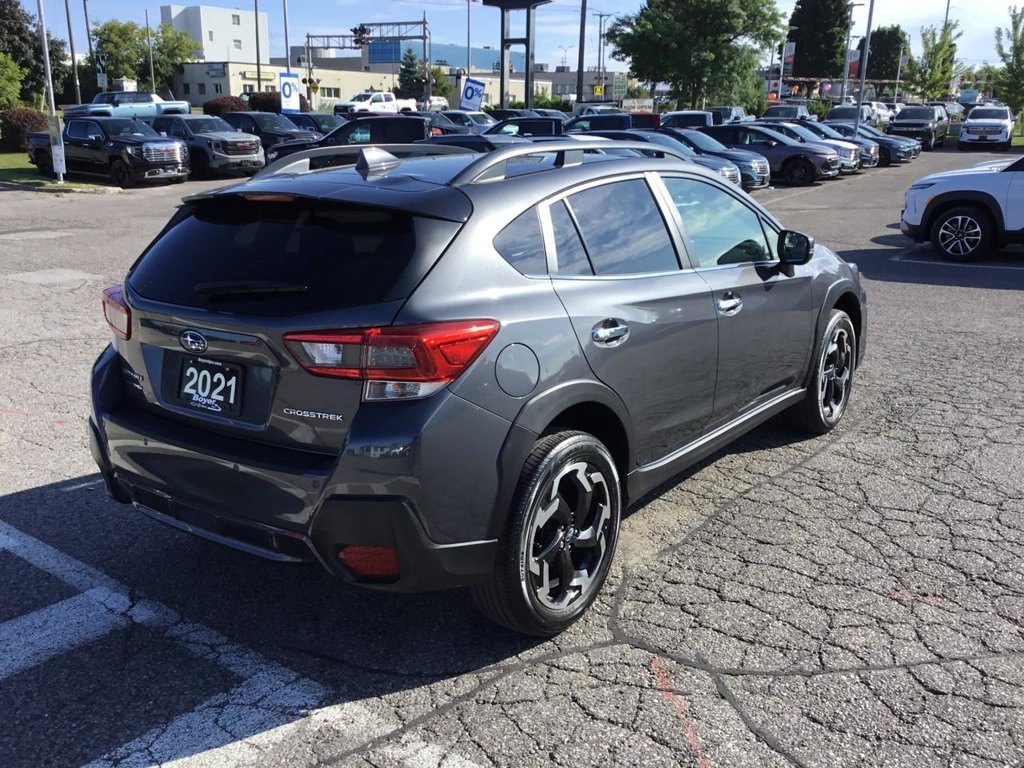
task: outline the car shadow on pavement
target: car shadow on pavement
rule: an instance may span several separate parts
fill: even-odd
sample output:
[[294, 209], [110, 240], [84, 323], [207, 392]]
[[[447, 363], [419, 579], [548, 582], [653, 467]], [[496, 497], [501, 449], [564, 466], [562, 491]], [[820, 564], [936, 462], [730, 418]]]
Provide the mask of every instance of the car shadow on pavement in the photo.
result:
[[[10, 603], [0, 614], [0, 641], [18, 629], [33, 642], [48, 632], [31, 628], [33, 616], [78, 600], [90, 605], [72, 616], [85, 633], [77, 644], [75, 626], [55, 630], [60, 652], [20, 661], [18, 649], [0, 642], [0, 706], [7, 714], [0, 733], [0, 765], [85, 764], [191, 713], [214, 697], [277, 676], [284, 680], [282, 696], [310, 702], [273, 723], [253, 717], [199, 745], [184, 739], [164, 756], [169, 760], [228, 744], [302, 718], [312, 708], [390, 695], [471, 675], [530, 650], [542, 642], [498, 628], [475, 611], [464, 590], [414, 595], [379, 593], [347, 586], [316, 566], [274, 563], [184, 534], [147, 519], [130, 507], [110, 501], [97, 474], [0, 497], [0, 608], [8, 601], [7, 593], [33, 595], [27, 604]], [[86, 632], [104, 603], [121, 607], [93, 639]], [[22, 548], [44, 552], [35, 559], [20, 557], [16, 537], [12, 552], [5, 551], [5, 523], [11, 536], [25, 536]], [[22, 731], [35, 743], [48, 744], [44, 761], [27, 749]]]
[[933, 250], [929, 244], [915, 244], [902, 234], [883, 234], [870, 239], [874, 247], [836, 250], [837, 254], [846, 261], [856, 263], [863, 277], [876, 281], [924, 285], [1007, 290], [1024, 290], [1024, 247], [1012, 246], [999, 250], [987, 257], [962, 264], [947, 262]]

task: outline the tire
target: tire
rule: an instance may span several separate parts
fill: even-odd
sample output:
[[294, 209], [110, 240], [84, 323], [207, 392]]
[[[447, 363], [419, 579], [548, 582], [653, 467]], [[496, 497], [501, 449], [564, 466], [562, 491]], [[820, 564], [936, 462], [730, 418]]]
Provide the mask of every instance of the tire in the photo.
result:
[[887, 167], [892, 165], [892, 156], [890, 150], [887, 148], [880, 148], [879, 157], [879, 165]]
[[783, 177], [787, 184], [803, 186], [813, 184], [816, 176], [814, 167], [811, 162], [804, 158], [795, 158], [786, 162], [782, 169]]
[[846, 412], [852, 390], [856, 361], [857, 340], [851, 318], [840, 309], [832, 309], [824, 330], [817, 342], [812, 359], [813, 370], [806, 396], [803, 400], [786, 411], [786, 419], [795, 429], [817, 435], [822, 435], [832, 430]]
[[977, 206], [960, 206], [942, 212], [931, 225], [931, 241], [935, 249], [948, 261], [963, 262], [987, 255], [992, 251], [995, 240], [995, 228], [991, 218], [987, 212]]
[[183, 184], [187, 180], [188, 176], [182, 176], [171, 179], [170, 182], [172, 184]]
[[[499, 541], [494, 571], [487, 581], [471, 589], [476, 607], [490, 620], [521, 633], [544, 637], [556, 635], [577, 620], [595, 600], [607, 576], [616, 549], [621, 513], [621, 492], [619, 476], [613, 458], [605, 446], [590, 434], [574, 431], [563, 431], [540, 438], [524, 465], [503, 536]], [[575, 575], [566, 588], [561, 573], [571, 566]]]
[[190, 175], [195, 179], [207, 179], [210, 175], [209, 159], [204, 152], [198, 152], [191, 156], [191, 168]]
[[46, 178], [51, 179], [55, 177], [51, 154], [44, 151], [37, 151], [35, 155], [37, 170], [40, 175]]
[[112, 163], [110, 169], [110, 177], [113, 182], [123, 189], [131, 188], [135, 186], [135, 181], [132, 177], [124, 161], [120, 159], [115, 159]]

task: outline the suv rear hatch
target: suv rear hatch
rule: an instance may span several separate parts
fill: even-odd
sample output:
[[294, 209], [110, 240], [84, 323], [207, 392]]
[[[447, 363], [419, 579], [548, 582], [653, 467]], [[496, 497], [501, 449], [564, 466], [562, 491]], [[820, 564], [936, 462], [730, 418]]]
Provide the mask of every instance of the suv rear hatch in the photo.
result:
[[[401, 305], [458, 232], [459, 223], [378, 207], [271, 193], [218, 195], [185, 205], [133, 267], [125, 284], [128, 337], [116, 340], [129, 399], [150, 415], [250, 441], [329, 454], [339, 451], [363, 398], [362, 333], [349, 329], [378, 329], [391, 325]], [[340, 330], [345, 332], [327, 344], [321, 335]]]

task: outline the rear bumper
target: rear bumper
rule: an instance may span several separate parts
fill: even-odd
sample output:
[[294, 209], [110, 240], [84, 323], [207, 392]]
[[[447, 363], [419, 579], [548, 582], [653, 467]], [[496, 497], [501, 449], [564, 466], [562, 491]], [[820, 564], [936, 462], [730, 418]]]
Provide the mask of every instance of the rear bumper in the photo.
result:
[[[118, 354], [108, 347], [93, 367], [93, 415], [89, 420], [90, 449], [110, 495], [154, 519], [191, 534], [278, 562], [317, 562], [342, 580], [379, 590], [417, 592], [463, 586], [481, 581], [492, 572], [497, 545], [498, 509], [507, 508], [498, 480], [504, 462], [521, 467], [535, 434], [519, 441], [507, 422], [452, 395], [418, 414], [434, 427], [427, 431], [409, 411], [374, 433], [353, 434], [340, 456], [271, 448], [240, 439], [222, 437], [142, 410], [122, 398]], [[348, 545], [396, 548], [400, 576], [390, 582], [362, 581], [339, 560], [340, 550]], [[417, 432], [413, 452], [375, 456], [359, 447], [360, 440], [393, 446], [404, 440], [409, 421]], [[483, 437], [452, 440], [453, 421]], [[438, 440], [449, 445], [442, 453]], [[443, 472], [448, 461], [456, 465]]]

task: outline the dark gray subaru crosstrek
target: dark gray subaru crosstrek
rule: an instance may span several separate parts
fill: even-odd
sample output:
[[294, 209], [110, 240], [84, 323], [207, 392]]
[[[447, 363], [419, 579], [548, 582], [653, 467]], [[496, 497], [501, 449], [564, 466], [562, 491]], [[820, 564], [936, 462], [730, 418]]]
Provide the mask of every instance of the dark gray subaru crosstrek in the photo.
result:
[[91, 448], [112, 496], [171, 526], [279, 561], [315, 560], [346, 581], [379, 589], [415, 591], [469, 585], [483, 613], [514, 630], [545, 636], [561, 631], [591, 605], [609, 572], [624, 506], [776, 413], [787, 411], [798, 426], [818, 435], [833, 429], [848, 407], [855, 368], [864, 354], [866, 304], [857, 269], [802, 234], [790, 231], [733, 184], [668, 152], [661, 157], [603, 153], [604, 144], [569, 141], [504, 147], [491, 153], [398, 158], [374, 148], [362, 149], [356, 166], [309, 171], [302, 154], [277, 162], [252, 181], [190, 198], [133, 265], [123, 285], [106, 290], [103, 309], [115, 337], [92, 371]]

